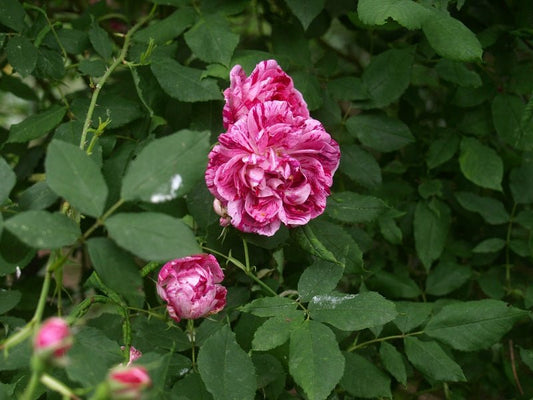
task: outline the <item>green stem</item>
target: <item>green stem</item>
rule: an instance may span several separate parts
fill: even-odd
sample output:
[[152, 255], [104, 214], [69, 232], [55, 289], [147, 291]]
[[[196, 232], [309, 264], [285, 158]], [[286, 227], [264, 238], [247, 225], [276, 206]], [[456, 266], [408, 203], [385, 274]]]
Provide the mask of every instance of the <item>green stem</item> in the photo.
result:
[[193, 319], [189, 319], [188, 321], [187, 319], [187, 327], [186, 329], [189, 340], [191, 344], [191, 353], [192, 367], [195, 372], [199, 372], [197, 371], [196, 360], [195, 339], [196, 331], [195, 333], [194, 321]]
[[244, 252], [245, 260], [245, 266], [247, 271], [249, 271], [251, 270], [249, 257], [249, 252], [247, 242], [244, 238], [242, 239]]
[[87, 135], [91, 124], [94, 111], [99, 94], [109, 77], [119, 65], [123, 63], [127, 54], [133, 34], [154, 15], [156, 8], [155, 4], [150, 13], [131, 28], [125, 36], [123, 45], [119, 55], [110, 66], [96, 85], [95, 89], [92, 95], [88, 111], [84, 123], [80, 141], [80, 149], [84, 150], [86, 145]]
[[505, 254], [506, 282], [506, 286], [509, 293], [512, 290], [511, 285], [511, 273], [510, 250], [510, 244], [513, 224], [517, 206], [514, 202], [510, 217], [506, 237], [506, 241], [505, 245], [506, 247]]
[[56, 391], [62, 395], [66, 398], [75, 400], [79, 399], [68, 386], [49, 375], [45, 373], [40, 378], [41, 383], [50, 389]]
[[141, 275], [143, 278], [150, 274], [152, 272], [157, 269], [161, 266], [161, 263], [155, 262], [150, 262], [144, 266], [141, 270]]
[[33, 400], [35, 390], [36, 390], [38, 384], [43, 372], [39, 370], [34, 369], [31, 376], [30, 381], [23, 394], [20, 398], [20, 400]]
[[420, 335], [424, 333], [424, 331], [416, 331], [418, 332], [406, 333], [408, 334], [395, 335], [378, 338], [373, 339], [359, 344], [353, 344], [349, 349], [348, 347], [347, 351], [350, 352], [357, 350], [357, 349], [365, 347], [371, 344], [390, 340], [397, 339], [402, 339], [406, 337], [418, 335]]

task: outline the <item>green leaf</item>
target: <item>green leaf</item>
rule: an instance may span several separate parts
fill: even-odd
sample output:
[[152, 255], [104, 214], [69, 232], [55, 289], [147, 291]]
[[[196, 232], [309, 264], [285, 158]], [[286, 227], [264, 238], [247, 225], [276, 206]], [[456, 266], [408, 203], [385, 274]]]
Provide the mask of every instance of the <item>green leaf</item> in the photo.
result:
[[88, 33], [75, 29], [64, 28], [66, 27], [63, 24], [63, 28], [56, 31], [58, 39], [62, 44], [66, 51], [71, 54], [80, 54], [84, 52], [89, 45]]
[[426, 293], [430, 295], [439, 296], [443, 296], [448, 294], [459, 288], [471, 278], [472, 274], [472, 270], [470, 266], [458, 264], [454, 262], [441, 261], [430, 273], [426, 281]]
[[522, 115], [525, 109], [525, 105], [522, 99], [518, 96], [507, 94], [497, 94], [492, 101], [491, 106], [493, 124], [500, 138], [510, 145], [518, 149], [522, 149], [519, 147], [521, 136], [520, 127]]
[[407, 333], [412, 331], [424, 323], [428, 318], [432, 311], [433, 306], [429, 303], [425, 303], [402, 301], [400, 301], [395, 303], [398, 315], [393, 322], [402, 333]]
[[49, 50], [44, 48], [40, 48], [37, 63], [37, 76], [43, 76], [49, 79], [60, 80], [64, 77], [65, 73], [65, 68], [63, 59], [61, 54], [57, 51]]
[[36, 67], [38, 56], [38, 50], [30, 40], [21, 36], [11, 36], [6, 47], [6, 52], [8, 60], [15, 70], [25, 77], [31, 74]]
[[261, 389], [267, 398], [277, 399], [281, 394], [285, 388], [286, 378], [286, 374], [282, 364], [277, 358], [270, 354], [256, 354], [258, 353], [252, 355], [252, 360], [256, 369], [258, 381], [258, 389]]
[[69, 143], [58, 140], [53, 140], [48, 147], [48, 152], [45, 163], [46, 175], [48, 185], [54, 192], [63, 197], [71, 204], [82, 213], [95, 217], [101, 216], [103, 213], [108, 193], [107, 186], [99, 167], [85, 152], [78, 147]]
[[249, 357], [236, 342], [234, 334], [227, 325], [208, 338], [200, 349], [198, 356], [198, 370], [207, 389], [213, 396], [214, 400], [233, 400], [231, 399], [254, 400], [257, 385], [254, 365]]
[[526, 364], [531, 371], [533, 371], [533, 350], [531, 349], [526, 349], [521, 347], [520, 350], [520, 357], [522, 361]]
[[405, 337], [404, 342], [406, 355], [415, 368], [433, 380], [458, 382], [467, 380], [460, 366], [434, 341], [422, 341], [414, 337]]
[[407, 382], [407, 374], [406, 370], [405, 363], [401, 354], [394, 346], [386, 342], [382, 342], [380, 346], [379, 354], [382, 362], [387, 371], [400, 383], [405, 386]]
[[404, 92], [410, 84], [411, 69], [414, 59], [414, 46], [402, 49], [390, 49], [374, 57], [369, 65], [364, 71], [362, 76], [363, 84], [370, 98], [369, 104], [363, 103], [364, 108], [381, 108], [397, 100]]
[[367, 223], [375, 220], [387, 209], [387, 205], [380, 199], [372, 196], [364, 195], [346, 191], [346, 192], [335, 193], [330, 197], [326, 211], [330, 217], [342, 222], [355, 223]]
[[312, 227], [308, 223], [292, 231], [293, 236], [301, 247], [310, 254], [319, 258], [325, 261], [340, 264], [340, 262], [336, 259], [334, 255], [319, 239], [316, 235]]
[[373, 398], [392, 397], [390, 386], [391, 384], [390, 379], [385, 373], [375, 366], [375, 364], [358, 354], [352, 353], [343, 353], [346, 361], [344, 374], [340, 384], [348, 393], [359, 398]]
[[346, 127], [351, 135], [359, 139], [362, 144], [380, 152], [389, 152], [398, 150], [415, 141], [407, 125], [399, 120], [382, 114], [370, 115], [364, 115], [351, 116], [346, 123]]
[[0, 205], [5, 202], [8, 198], [10, 193], [14, 186], [16, 182], [16, 176], [11, 168], [4, 159], [5, 158], [0, 157]]
[[4, 227], [26, 244], [31, 247], [38, 249], [55, 249], [73, 244], [81, 235], [80, 230], [76, 223], [63, 214], [57, 213], [50, 213], [45, 211], [29, 210], [18, 214], [5, 221]]
[[484, 240], [476, 245], [472, 250], [473, 253], [489, 253], [498, 252], [502, 250], [506, 245], [506, 241], [500, 238], [490, 238]]
[[2, 0], [0, 3], [0, 24], [12, 29], [17, 32], [23, 31], [26, 26], [24, 21], [26, 16], [25, 10], [18, 0]]
[[39, 210], [47, 208], [57, 201], [58, 197], [47, 185], [46, 181], [41, 181], [28, 188], [20, 194], [18, 199], [19, 207], [23, 210]]
[[240, 311], [250, 313], [259, 317], [267, 317], [288, 315], [292, 315], [292, 313], [297, 307], [297, 303], [289, 298], [275, 296], [277, 297], [267, 297], [259, 298], [241, 307], [240, 306]]
[[292, 331], [301, 325], [304, 319], [304, 314], [300, 311], [294, 310], [290, 313], [285, 312], [285, 316], [274, 316], [266, 321], [255, 331], [252, 346], [253, 350], [258, 351], [268, 351], [284, 344], [289, 338]]
[[9, 311], [15, 307], [20, 301], [22, 296], [21, 292], [17, 290], [10, 290], [0, 289], [0, 315], [5, 313]]
[[311, 300], [308, 307], [311, 317], [318, 321], [328, 323], [339, 329], [347, 331], [360, 330], [379, 326], [391, 321], [396, 317], [397, 313], [394, 303], [386, 299], [377, 292], [366, 292], [355, 295], [353, 294], [340, 294], [334, 293], [314, 296]]
[[381, 169], [378, 163], [374, 157], [360, 147], [354, 144], [352, 144], [343, 146], [342, 155], [339, 170], [348, 176], [355, 182], [363, 186], [371, 189], [381, 185], [382, 181]]
[[464, 137], [461, 142], [461, 152], [459, 160], [461, 170], [464, 176], [476, 185], [486, 188], [502, 191], [501, 183], [503, 178], [503, 162], [501, 158], [495, 150], [483, 144], [474, 138], [468, 137]]
[[215, 80], [211, 78], [202, 79], [203, 71], [198, 69], [183, 66], [176, 61], [172, 59], [164, 57], [160, 57], [151, 64], [151, 69], [162, 88], [168, 95], [181, 101], [188, 102], [193, 102], [215, 100], [219, 100], [222, 98], [220, 90]]
[[407, 276], [389, 273], [384, 271], [378, 271], [374, 276], [370, 278], [368, 284], [386, 296], [396, 298], [414, 298], [420, 295], [421, 291], [416, 282]]
[[103, 237], [89, 239], [87, 242], [88, 250], [94, 269], [104, 284], [119, 294], [123, 295], [132, 306], [137, 306], [140, 300], [142, 305], [142, 288], [143, 284], [139, 269], [130, 255], [126, 252], [118, 247], [110, 240]]
[[408, 29], [420, 29], [425, 18], [430, 14], [430, 10], [418, 3], [408, 0], [382, 0], [378, 1], [372, 0], [359, 0], [357, 9], [358, 15], [361, 21], [368, 25], [384, 25], [390, 17], [401, 25]]
[[106, 69], [106, 65], [104, 61], [100, 59], [83, 59], [79, 62], [78, 67], [79, 71], [84, 75], [88, 75], [92, 77], [99, 77], [105, 74]]
[[70, 379], [86, 387], [95, 386], [105, 379], [109, 369], [123, 360], [119, 344], [111, 340], [101, 331], [95, 328], [80, 326], [77, 329], [73, 346], [68, 353], [69, 362], [65, 369], [67, 374]]
[[32, 88], [25, 83], [20, 79], [15, 76], [11, 75], [3, 75], [0, 80], [0, 90], [2, 91], [9, 92], [18, 97], [26, 100], [33, 101], [38, 101], [39, 99], [37, 95]]
[[195, 14], [193, 9], [189, 7], [184, 7], [177, 10], [169, 16], [156, 22], [149, 26], [136, 32], [133, 38], [136, 41], [148, 44], [152, 38], [155, 44], [162, 44], [177, 37], [186, 29], [194, 23]]
[[464, 63], [447, 59], [440, 59], [436, 66], [436, 70], [441, 78], [452, 83], [465, 87], [471, 87], [476, 88], [481, 86], [482, 82], [480, 76], [475, 72], [467, 68], [467, 67]]
[[433, 200], [430, 204], [423, 201], [418, 202], [415, 210], [414, 219], [414, 228], [415, 248], [420, 259], [427, 270], [429, 270], [433, 262], [440, 257], [445, 245], [451, 221], [450, 210], [446, 204], [438, 200]]
[[21, 122], [11, 126], [8, 142], [20, 143], [27, 142], [45, 135], [56, 127], [62, 120], [67, 110], [65, 106], [53, 105], [48, 109], [38, 114], [31, 115]]
[[154, 140], [147, 145], [130, 164], [123, 180], [122, 187], [122, 197], [126, 200], [133, 200], [137, 199], [154, 203], [159, 203], [171, 200], [188, 192], [199, 180], [203, 178], [209, 146], [209, 131], [202, 132], [183, 130], [168, 136]]
[[294, 82], [296, 89], [300, 91], [302, 94], [309, 110], [313, 111], [317, 109], [322, 106], [323, 102], [323, 94], [322, 90], [321, 85], [316, 75], [312, 74], [302, 71], [296, 71], [290, 75]]
[[185, 42], [197, 57], [206, 62], [220, 63], [228, 67], [234, 51], [239, 42], [239, 35], [232, 32], [229, 24], [226, 18], [219, 14], [208, 14], [203, 17], [188, 31], [184, 35]]
[[213, 398], [207, 390], [198, 373], [192, 373], [185, 376], [184, 378], [177, 381], [172, 388], [171, 395], [173, 396], [170, 398], [177, 400], [212, 400]]
[[510, 180], [509, 184], [514, 201], [519, 204], [528, 204], [533, 203], [533, 185], [530, 184], [533, 180], [533, 162], [528, 162], [519, 167], [513, 169], [509, 176]]
[[500, 224], [508, 223], [510, 217], [502, 202], [492, 197], [484, 197], [468, 192], [456, 192], [455, 196], [461, 206], [467, 210], [473, 212], [479, 213], [487, 223], [495, 225]]
[[443, 342], [458, 350], [473, 351], [487, 348], [500, 340], [502, 336], [510, 330], [515, 322], [528, 314], [528, 312], [511, 306], [504, 302], [491, 299], [456, 303], [445, 306], [430, 320], [425, 329], [426, 334]]
[[483, 51], [480, 43], [474, 33], [470, 30], [460, 21], [443, 12], [433, 10], [424, 20], [422, 24], [422, 29], [431, 47], [441, 56], [452, 60], [463, 61], [480, 61]]
[[309, 0], [304, 3], [298, 0], [285, 0], [285, 2], [294, 15], [296, 16], [303, 26], [304, 30], [306, 30], [310, 24], [320, 13], [323, 9], [325, 4], [325, 0]]
[[337, 341], [332, 331], [327, 327], [319, 323], [312, 320], [307, 320], [300, 327], [292, 331], [290, 338], [289, 353], [289, 358], [288, 362], [290, 374], [298, 385], [302, 387], [307, 396], [311, 400], [324, 400], [334, 388], [343, 376], [345, 360], [339, 349]]
[[309, 301], [314, 296], [329, 293], [335, 289], [344, 272], [343, 268], [340, 265], [322, 260], [317, 260], [302, 273], [298, 282], [298, 292], [302, 301]]
[[351, 76], [347, 76], [329, 80], [327, 83], [327, 90], [333, 99], [338, 100], [364, 100], [368, 99], [368, 95], [361, 79], [357, 77]]
[[460, 140], [458, 136], [451, 132], [446, 131], [446, 133], [443, 138], [439, 138], [431, 142], [426, 159], [426, 162], [429, 169], [432, 169], [438, 166], [443, 164], [448, 161], [454, 156], [456, 152], [459, 147]]
[[107, 60], [111, 57], [113, 49], [113, 45], [106, 31], [97, 24], [93, 24], [88, 33], [91, 44], [98, 54], [105, 60]]
[[121, 247], [146, 260], [161, 261], [183, 257], [201, 252], [194, 235], [190, 228], [182, 221], [164, 214], [148, 212], [140, 213], [120, 213], [109, 218], [105, 224], [110, 236]]

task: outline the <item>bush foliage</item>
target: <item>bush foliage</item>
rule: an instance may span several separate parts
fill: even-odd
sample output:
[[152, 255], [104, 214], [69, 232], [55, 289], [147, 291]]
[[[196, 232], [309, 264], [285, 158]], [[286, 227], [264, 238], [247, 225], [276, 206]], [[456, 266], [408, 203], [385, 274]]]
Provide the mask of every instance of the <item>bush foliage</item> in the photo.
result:
[[[48, 371], [50, 379], [64, 386], [40, 385], [34, 395], [52, 399], [73, 394], [89, 399], [110, 368], [126, 359], [130, 344], [144, 354], [136, 363], [147, 367], [153, 382], [148, 399], [349, 399], [364, 398], [529, 399], [533, 394], [533, 327], [529, 310], [533, 305], [533, 10], [529, 0], [251, 0], [199, 0], [33, 1], [1, 0], [0, 5], [0, 315], [3, 354], [0, 360], [0, 398], [15, 398], [24, 391], [30, 378], [31, 335], [45, 316], [64, 315], [76, 331], [67, 366]], [[221, 227], [203, 178], [208, 152], [222, 130], [222, 91], [229, 85], [229, 69], [238, 63], [249, 73], [260, 60], [276, 59], [302, 93], [313, 115], [341, 146], [341, 161], [325, 213], [305, 226], [281, 230], [270, 238]], [[171, 321], [154, 289], [159, 267], [167, 260], [201, 252], [214, 253], [225, 270], [228, 301], [225, 311], [190, 325]], [[183, 178], [178, 189], [168, 185], [177, 173]]]

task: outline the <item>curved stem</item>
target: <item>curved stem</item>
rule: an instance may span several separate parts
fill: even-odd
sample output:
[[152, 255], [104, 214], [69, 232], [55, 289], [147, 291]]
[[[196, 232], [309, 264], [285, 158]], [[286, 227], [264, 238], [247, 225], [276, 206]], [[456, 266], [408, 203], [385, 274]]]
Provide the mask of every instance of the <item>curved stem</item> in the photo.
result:
[[346, 350], [350, 352], [357, 350], [357, 349], [365, 347], [370, 344], [396, 339], [402, 339], [406, 337], [420, 335], [424, 333], [424, 331], [419, 331], [415, 332], [398, 335], [395, 335], [378, 338], [373, 339], [359, 344], [354, 344]]
[[23, 394], [20, 399], [21, 400], [32, 400], [34, 396], [34, 393], [36, 389], [40, 379], [42, 375], [42, 371], [41, 371], [34, 369], [31, 376], [30, 381]]

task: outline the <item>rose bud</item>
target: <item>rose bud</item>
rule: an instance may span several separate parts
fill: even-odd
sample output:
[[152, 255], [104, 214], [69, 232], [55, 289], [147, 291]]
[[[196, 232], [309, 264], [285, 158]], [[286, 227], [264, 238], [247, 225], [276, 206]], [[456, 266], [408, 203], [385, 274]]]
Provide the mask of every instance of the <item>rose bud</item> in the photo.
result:
[[165, 264], [159, 272], [157, 287], [158, 294], [167, 304], [167, 309], [171, 318], [178, 322], [183, 318], [188, 319], [195, 319], [217, 313], [223, 309], [226, 303], [227, 289], [219, 284], [224, 278], [223, 272], [215, 257], [207, 254], [199, 254], [173, 260]]
[[64, 357], [64, 356], [72, 344], [72, 336], [67, 322], [61, 318], [57, 317], [52, 317], [45, 321], [40, 328], [34, 340], [34, 348], [37, 354], [45, 358], [52, 358], [58, 360]]
[[136, 400], [141, 399], [143, 391], [151, 385], [151, 379], [146, 369], [141, 366], [118, 366], [111, 370], [108, 376], [108, 381], [112, 400]]

